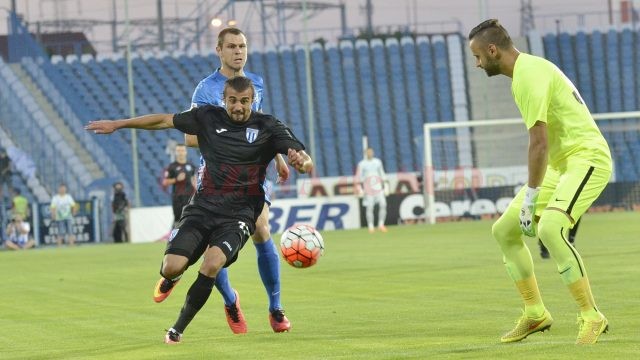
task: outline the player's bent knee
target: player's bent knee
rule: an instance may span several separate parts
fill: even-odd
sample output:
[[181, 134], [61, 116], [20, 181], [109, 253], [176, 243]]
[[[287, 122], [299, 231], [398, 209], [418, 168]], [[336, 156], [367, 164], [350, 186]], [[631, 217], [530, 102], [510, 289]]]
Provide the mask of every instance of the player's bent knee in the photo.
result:
[[258, 218], [256, 222], [256, 227], [254, 233], [252, 235], [252, 239], [254, 243], [263, 243], [270, 239], [270, 225], [268, 220], [269, 218], [269, 209], [266, 203], [261, 214]]
[[227, 257], [221, 249], [216, 246], [211, 246], [206, 252], [202, 263], [200, 268], [200, 272], [205, 275], [209, 277], [215, 277], [218, 273], [224, 266], [227, 261]]
[[503, 214], [492, 226], [492, 234], [494, 238], [497, 242], [501, 244], [516, 240], [521, 240], [521, 231], [519, 228], [517, 221], [513, 221], [507, 218]]
[[541, 216], [538, 226], [538, 236], [545, 246], [551, 250], [554, 246], [553, 241], [564, 240], [572, 222], [567, 215], [567, 214], [559, 210], [551, 209], [546, 209]]
[[162, 275], [167, 278], [173, 278], [181, 275], [184, 271], [187, 265], [188, 259], [184, 257], [175, 255], [167, 255], [164, 260], [162, 266]]
[[252, 241], [255, 243], [264, 243], [270, 239], [270, 230], [269, 226], [261, 226], [257, 225], [254, 233], [252, 236]]

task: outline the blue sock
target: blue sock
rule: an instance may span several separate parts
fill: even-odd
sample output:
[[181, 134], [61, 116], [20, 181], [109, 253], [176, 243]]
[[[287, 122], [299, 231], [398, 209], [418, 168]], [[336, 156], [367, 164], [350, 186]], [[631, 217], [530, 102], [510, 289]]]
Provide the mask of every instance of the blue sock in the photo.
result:
[[272, 239], [270, 238], [264, 243], [254, 243], [257, 251], [257, 260], [259, 272], [263, 283], [267, 292], [269, 300], [269, 311], [281, 308], [280, 299], [280, 262], [276, 247]]
[[229, 281], [228, 273], [227, 268], [222, 268], [216, 276], [215, 286], [218, 290], [222, 296], [224, 301], [225, 305], [229, 306], [235, 303], [236, 299], [235, 293]]

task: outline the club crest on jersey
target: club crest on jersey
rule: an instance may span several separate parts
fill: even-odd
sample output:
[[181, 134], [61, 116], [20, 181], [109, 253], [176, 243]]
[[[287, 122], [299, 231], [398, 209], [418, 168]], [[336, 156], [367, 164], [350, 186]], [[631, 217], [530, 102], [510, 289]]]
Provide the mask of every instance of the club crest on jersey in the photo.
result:
[[246, 138], [249, 143], [253, 143], [256, 139], [258, 135], [259, 130], [250, 128], [247, 128], [246, 131]]

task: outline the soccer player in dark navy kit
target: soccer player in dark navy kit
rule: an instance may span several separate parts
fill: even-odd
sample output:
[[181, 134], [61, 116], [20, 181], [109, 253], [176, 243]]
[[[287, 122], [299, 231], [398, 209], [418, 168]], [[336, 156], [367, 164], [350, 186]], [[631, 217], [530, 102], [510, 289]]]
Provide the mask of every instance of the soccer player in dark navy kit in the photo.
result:
[[[245, 70], [248, 53], [247, 38], [239, 28], [228, 27], [219, 32], [217, 41], [216, 52], [220, 60], [220, 67], [198, 84], [192, 96], [192, 107], [211, 105], [225, 106], [222, 94], [226, 79], [238, 76], [243, 76], [251, 79], [255, 90], [254, 99], [251, 110], [261, 112], [264, 98], [264, 82], [261, 76]], [[291, 323], [285, 314], [281, 300], [280, 261], [277, 248], [270, 234], [269, 216], [270, 198], [266, 195], [265, 204], [263, 210], [255, 224], [256, 229], [251, 237], [256, 250], [257, 267], [269, 301], [269, 318], [270, 324], [275, 332], [290, 331]], [[241, 309], [238, 291], [232, 287], [227, 268], [223, 269], [216, 277], [216, 282], [215, 286], [222, 296], [224, 301], [224, 309], [228, 325], [234, 334], [247, 333], [248, 327], [244, 315]], [[274, 160], [279, 182], [287, 181], [289, 175], [289, 169], [281, 155], [277, 154]], [[158, 281], [154, 290], [154, 301], [161, 302], [166, 298], [167, 291], [171, 289], [170, 283]], [[185, 134], [185, 145], [198, 147], [197, 136]], [[203, 174], [206, 163], [201, 156], [199, 174]]]
[[176, 144], [175, 151], [176, 161], [173, 162], [166, 168], [162, 185], [167, 186], [172, 185], [172, 205], [174, 217], [174, 222], [173, 226], [176, 226], [181, 216], [183, 207], [187, 205], [191, 197], [195, 191], [195, 177], [196, 167], [187, 161], [187, 147], [183, 144]]
[[264, 190], [261, 185], [265, 178], [267, 166], [277, 153], [287, 154], [289, 164], [301, 173], [309, 173], [313, 168], [313, 163], [302, 144], [283, 123], [272, 116], [250, 111], [254, 96], [254, 89], [250, 79], [243, 77], [236, 77], [226, 81], [223, 96], [226, 108], [214, 106], [203, 106], [178, 114], [155, 114], [115, 121], [103, 120], [89, 123], [85, 128], [97, 134], [108, 134], [122, 128], [133, 128], [155, 130], [174, 128], [186, 133], [197, 135], [200, 150], [207, 164], [207, 170], [192, 200], [184, 209], [178, 226], [173, 232], [167, 245], [160, 275], [169, 280], [179, 278], [189, 265], [194, 264], [205, 253], [197, 278], [188, 290], [185, 302], [175, 323], [165, 335], [165, 344], [179, 343], [185, 329], [210, 296], [218, 272], [233, 263], [237, 258], [238, 253], [255, 229], [255, 222], [264, 206]]

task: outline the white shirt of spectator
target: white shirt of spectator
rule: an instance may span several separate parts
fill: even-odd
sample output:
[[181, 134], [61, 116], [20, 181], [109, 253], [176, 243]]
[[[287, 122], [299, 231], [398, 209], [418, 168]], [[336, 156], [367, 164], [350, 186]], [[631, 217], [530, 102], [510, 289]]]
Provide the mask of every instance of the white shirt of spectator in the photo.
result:
[[9, 241], [16, 243], [23, 244], [27, 243], [29, 239], [30, 225], [28, 222], [21, 221], [20, 224], [23, 229], [19, 229], [17, 223], [13, 226], [13, 230], [8, 237]]
[[66, 220], [72, 218], [72, 210], [75, 205], [75, 201], [70, 194], [66, 194], [62, 196], [57, 194], [52, 197], [51, 203], [51, 207], [56, 213], [56, 220]]
[[386, 174], [384, 170], [383, 165], [380, 159], [374, 157], [371, 159], [363, 159], [358, 164], [358, 172], [359, 177], [358, 181], [362, 184], [362, 188], [365, 196], [369, 196], [382, 195], [384, 191], [384, 182], [386, 182]]

